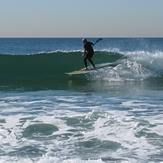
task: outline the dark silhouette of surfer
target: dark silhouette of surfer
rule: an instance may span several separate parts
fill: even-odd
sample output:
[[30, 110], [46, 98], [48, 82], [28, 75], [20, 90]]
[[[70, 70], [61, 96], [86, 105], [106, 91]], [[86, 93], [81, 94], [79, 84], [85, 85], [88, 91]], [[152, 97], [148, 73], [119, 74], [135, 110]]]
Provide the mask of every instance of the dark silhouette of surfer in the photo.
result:
[[85, 39], [82, 39], [82, 41], [84, 45], [84, 51], [83, 55], [82, 55], [85, 67], [84, 70], [88, 70], [87, 65], [87, 60], [92, 64], [92, 68], [95, 69], [95, 66], [92, 60], [93, 54], [94, 56], [94, 52], [93, 48], [94, 44], [92, 42], [88, 42], [87, 39], [83, 38]]

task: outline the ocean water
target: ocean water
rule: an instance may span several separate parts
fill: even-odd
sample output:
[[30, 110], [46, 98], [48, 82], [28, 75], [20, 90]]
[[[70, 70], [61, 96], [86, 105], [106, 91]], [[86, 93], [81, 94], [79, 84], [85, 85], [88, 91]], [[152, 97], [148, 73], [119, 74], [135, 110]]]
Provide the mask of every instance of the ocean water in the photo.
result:
[[[110, 66], [98, 70], [86, 75], [69, 76], [64, 73], [84, 68], [82, 57], [83, 46], [80, 38], [0, 38], [0, 163], [106, 163], [163, 163], [163, 38], [104, 38], [94, 46], [95, 52], [93, 60], [97, 66], [103, 64], [110, 64]], [[89, 41], [95, 42], [97, 38], [88, 38]]]

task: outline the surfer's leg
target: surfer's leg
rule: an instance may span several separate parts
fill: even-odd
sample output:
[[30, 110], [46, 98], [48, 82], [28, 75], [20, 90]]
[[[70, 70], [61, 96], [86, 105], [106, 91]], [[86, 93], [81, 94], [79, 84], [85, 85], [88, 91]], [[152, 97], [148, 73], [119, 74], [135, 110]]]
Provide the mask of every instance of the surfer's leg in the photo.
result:
[[88, 58], [89, 62], [92, 64], [92, 68], [95, 69], [95, 66], [91, 58], [93, 57], [93, 53], [89, 53]]
[[84, 62], [85, 68], [87, 71], [87, 56], [85, 56], [83, 60]]
[[91, 63], [93, 68], [95, 69], [95, 66], [92, 60], [91, 59], [90, 57], [89, 59], [88, 59], [90, 63]]

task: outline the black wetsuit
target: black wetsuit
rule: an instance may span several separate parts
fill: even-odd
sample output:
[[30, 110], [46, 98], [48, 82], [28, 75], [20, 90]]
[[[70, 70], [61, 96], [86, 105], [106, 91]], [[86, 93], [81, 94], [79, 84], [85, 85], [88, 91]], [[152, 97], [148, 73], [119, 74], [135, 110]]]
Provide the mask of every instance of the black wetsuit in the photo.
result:
[[94, 44], [91, 42], [87, 42], [85, 43], [84, 44], [84, 48], [86, 51], [86, 53], [84, 57], [84, 63], [86, 68], [87, 66], [87, 59], [88, 59], [90, 63], [91, 63], [94, 68], [95, 66], [92, 60], [90, 59], [93, 57], [94, 51], [92, 47]]

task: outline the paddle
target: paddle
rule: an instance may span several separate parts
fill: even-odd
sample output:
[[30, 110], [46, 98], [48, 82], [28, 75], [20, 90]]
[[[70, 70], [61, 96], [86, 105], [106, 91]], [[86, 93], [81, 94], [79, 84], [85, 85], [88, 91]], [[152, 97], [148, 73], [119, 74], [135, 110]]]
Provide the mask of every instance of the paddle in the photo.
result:
[[98, 42], [102, 40], [102, 38], [98, 38], [94, 44], [94, 45]]

